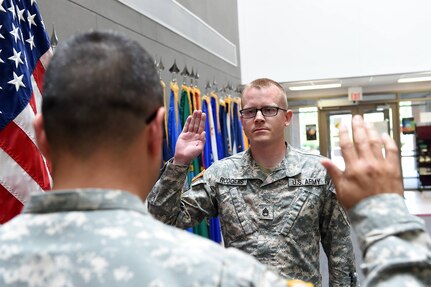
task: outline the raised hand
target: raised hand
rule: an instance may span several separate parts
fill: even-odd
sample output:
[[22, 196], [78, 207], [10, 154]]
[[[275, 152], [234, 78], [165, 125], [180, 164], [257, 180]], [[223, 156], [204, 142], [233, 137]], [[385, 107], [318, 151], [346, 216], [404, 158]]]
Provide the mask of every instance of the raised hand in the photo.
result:
[[192, 160], [196, 157], [202, 153], [205, 143], [206, 138], [205, 127], [206, 114], [199, 110], [195, 110], [192, 115], [188, 117], [182, 131], [177, 140], [175, 149], [175, 153], [173, 162], [174, 164], [189, 165]]
[[[346, 168], [344, 172], [337, 168], [333, 162], [328, 159], [323, 159], [322, 164], [328, 171], [335, 185], [337, 198], [345, 208], [350, 209], [363, 199], [370, 196], [385, 193], [390, 193], [403, 194], [403, 189], [398, 150], [394, 140], [387, 135], [379, 136], [373, 127], [365, 124], [361, 116], [355, 115], [352, 122], [353, 136], [353, 144], [350, 140], [347, 128], [342, 126], [339, 131], [339, 139], [342, 155], [344, 159]], [[385, 158], [382, 153], [382, 144], [384, 145], [385, 153]]]

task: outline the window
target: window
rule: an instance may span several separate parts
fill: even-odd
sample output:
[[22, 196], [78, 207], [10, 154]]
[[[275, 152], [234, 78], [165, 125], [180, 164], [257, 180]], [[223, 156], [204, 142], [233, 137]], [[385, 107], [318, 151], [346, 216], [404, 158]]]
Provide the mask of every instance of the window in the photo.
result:
[[307, 107], [305, 108], [299, 108], [293, 109], [293, 115], [292, 120], [287, 132], [287, 137], [290, 144], [295, 147], [303, 150], [310, 153], [316, 154], [320, 154], [319, 146], [318, 123], [318, 111], [317, 107]]

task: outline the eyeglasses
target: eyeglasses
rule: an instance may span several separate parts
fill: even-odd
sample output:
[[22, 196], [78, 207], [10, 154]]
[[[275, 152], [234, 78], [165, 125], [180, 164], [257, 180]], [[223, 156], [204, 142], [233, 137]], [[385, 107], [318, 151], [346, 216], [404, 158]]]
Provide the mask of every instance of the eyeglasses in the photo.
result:
[[273, 117], [277, 115], [279, 110], [286, 111], [288, 110], [279, 107], [267, 106], [259, 109], [257, 108], [251, 108], [243, 109], [239, 111], [243, 118], [248, 119], [256, 117], [257, 111], [260, 111], [264, 117]]

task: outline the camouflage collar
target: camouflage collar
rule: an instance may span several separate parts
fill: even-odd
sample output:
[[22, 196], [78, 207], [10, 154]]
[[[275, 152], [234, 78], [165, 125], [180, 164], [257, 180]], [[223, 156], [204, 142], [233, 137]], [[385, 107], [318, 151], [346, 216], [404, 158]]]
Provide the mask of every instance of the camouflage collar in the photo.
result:
[[147, 213], [144, 205], [140, 198], [128, 192], [120, 190], [96, 189], [76, 189], [74, 190], [60, 190], [39, 194], [35, 194], [31, 196], [22, 213], [44, 213], [70, 211], [102, 210], [117, 209], [121, 209], [134, 210], [141, 213]]
[[[301, 173], [301, 167], [300, 158], [299, 154], [295, 148], [288, 144], [286, 144], [286, 149], [287, 149], [285, 157], [279, 165], [274, 169], [273, 173], [277, 173], [281, 172], [284, 176], [289, 177], [293, 177]], [[253, 178], [252, 170], [260, 169], [258, 165], [252, 156], [250, 149], [249, 149], [244, 152], [242, 157], [243, 173], [243, 178]]]

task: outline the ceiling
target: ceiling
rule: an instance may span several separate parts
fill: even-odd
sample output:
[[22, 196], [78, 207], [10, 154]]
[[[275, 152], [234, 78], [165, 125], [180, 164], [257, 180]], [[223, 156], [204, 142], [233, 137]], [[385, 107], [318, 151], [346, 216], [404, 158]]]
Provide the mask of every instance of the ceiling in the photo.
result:
[[[431, 81], [426, 82], [406, 83], [398, 83], [397, 80], [405, 76], [404, 74], [393, 74], [391, 75], [381, 75], [360, 77], [344, 78], [335, 79], [341, 82], [341, 88], [319, 89], [315, 90], [293, 91], [289, 90], [289, 87], [295, 82], [285, 82], [281, 83], [285, 89], [289, 99], [298, 99], [313, 98], [330, 97], [346, 95], [348, 94], [348, 88], [353, 87], [362, 87], [363, 94], [384, 93], [390, 93], [420, 91], [431, 91]], [[308, 81], [302, 83], [312, 82], [314, 81]], [[314, 80], [318, 82], [322, 80]]]
[[[408, 1], [374, 0], [346, 1], [342, 0], [316, 1], [277, 0], [271, 1], [250, 0], [238, 0], [238, 11], [241, 65], [241, 82], [247, 83], [257, 78], [266, 77], [281, 82], [330, 79], [334, 77], [343, 77], [342, 88], [330, 90], [320, 90], [289, 92], [290, 97], [327, 96], [346, 93], [349, 86], [362, 86], [365, 92], [410, 90], [416, 86], [423, 88], [426, 84], [396, 84], [401, 73], [414, 73], [424, 71], [431, 71], [431, 37], [427, 37], [431, 23], [429, 15], [431, 8], [431, 1]], [[262, 17], [262, 15], [271, 15], [271, 17]]]

